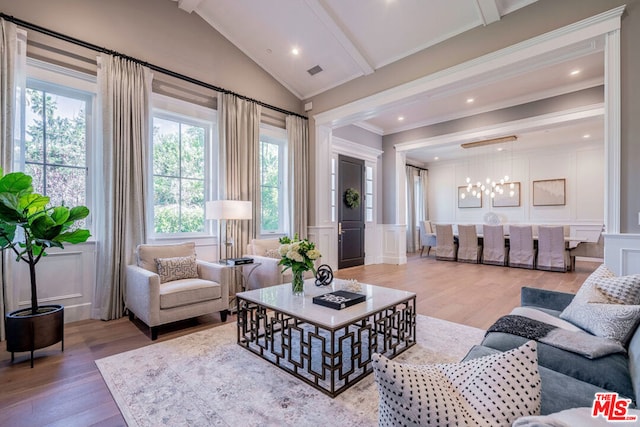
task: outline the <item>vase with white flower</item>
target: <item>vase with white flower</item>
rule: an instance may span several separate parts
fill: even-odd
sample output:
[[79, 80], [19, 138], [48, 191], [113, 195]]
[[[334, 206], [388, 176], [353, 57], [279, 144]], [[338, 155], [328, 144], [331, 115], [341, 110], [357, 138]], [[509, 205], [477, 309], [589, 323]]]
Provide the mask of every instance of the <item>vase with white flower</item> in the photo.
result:
[[322, 256], [319, 251], [315, 248], [315, 244], [305, 239], [299, 239], [297, 233], [292, 240], [287, 236], [278, 239], [281, 245], [279, 251], [281, 258], [279, 265], [285, 266], [284, 271], [291, 269], [293, 278], [292, 281], [292, 290], [294, 295], [302, 295], [304, 290], [304, 272], [311, 270], [315, 273], [314, 261]]

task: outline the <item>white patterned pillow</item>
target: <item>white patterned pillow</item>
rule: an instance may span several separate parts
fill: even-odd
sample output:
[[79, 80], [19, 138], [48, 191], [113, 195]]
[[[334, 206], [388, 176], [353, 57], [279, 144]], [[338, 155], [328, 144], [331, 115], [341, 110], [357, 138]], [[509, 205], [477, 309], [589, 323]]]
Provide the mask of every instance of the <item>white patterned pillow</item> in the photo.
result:
[[633, 333], [640, 319], [640, 275], [616, 277], [606, 266], [602, 265], [587, 278], [570, 304], [563, 311], [560, 315], [561, 318], [570, 322], [595, 335], [617, 341], [624, 345]]
[[167, 258], [155, 258], [158, 273], [160, 277], [160, 283], [183, 279], [194, 278], [198, 277], [196, 257], [197, 256], [193, 255], [192, 256]]
[[279, 251], [279, 249], [268, 249], [267, 251], [266, 249], [264, 256], [270, 258], [280, 259], [282, 257]]
[[520, 347], [509, 351], [455, 364], [408, 365], [392, 361], [378, 354], [373, 354], [373, 367], [380, 397], [379, 404], [379, 426], [416, 425], [453, 426], [463, 425], [484, 426], [508, 426], [519, 417], [540, 414], [541, 382], [538, 367], [536, 341], [530, 341]]
[[596, 289], [607, 297], [610, 303], [617, 304], [635, 305], [640, 304], [640, 274], [633, 275], [607, 278], [600, 278], [596, 280]]

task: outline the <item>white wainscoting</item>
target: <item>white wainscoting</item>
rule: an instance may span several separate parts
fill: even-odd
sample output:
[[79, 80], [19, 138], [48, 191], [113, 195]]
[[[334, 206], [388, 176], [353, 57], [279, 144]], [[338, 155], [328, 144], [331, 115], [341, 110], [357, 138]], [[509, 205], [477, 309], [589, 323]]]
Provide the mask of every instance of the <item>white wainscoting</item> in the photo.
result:
[[[559, 224], [604, 224], [604, 150], [602, 145], [593, 146], [594, 142], [585, 148], [582, 141], [551, 153], [547, 151], [529, 152], [524, 155], [515, 155], [514, 158], [476, 159], [470, 165], [468, 161], [457, 161], [443, 162], [429, 165], [429, 218], [436, 223], [483, 223], [485, 214], [492, 212], [499, 216], [504, 223]], [[472, 181], [496, 174], [495, 170], [510, 174], [511, 180], [520, 183], [520, 207], [492, 207], [492, 200], [488, 195], [482, 195], [482, 208], [458, 208], [457, 188], [466, 185], [466, 177], [470, 175]], [[532, 181], [565, 178], [565, 204], [560, 206], [533, 206]]]
[[[321, 263], [330, 265], [333, 270], [337, 270], [338, 260], [338, 234], [337, 226], [329, 225], [324, 226], [312, 226], [308, 227], [308, 239], [316, 244], [322, 255]], [[365, 265], [377, 264], [385, 262], [383, 255], [383, 225], [367, 223], [365, 230]]]
[[[75, 245], [67, 245], [64, 250], [50, 249], [47, 256], [42, 258], [36, 267], [38, 294], [40, 304], [60, 304], [65, 306], [65, 323], [91, 319], [96, 286], [96, 246], [94, 241]], [[10, 270], [10, 276], [14, 279], [7, 290], [7, 312], [30, 306], [30, 289], [29, 270], [26, 263], [11, 263]], [[178, 243], [187, 240], [195, 241], [198, 258], [208, 261], [215, 261], [218, 256], [217, 239], [212, 237], [193, 239], [165, 239], [149, 240], [153, 244], [165, 244]]]
[[373, 224], [367, 223], [365, 230], [365, 265], [378, 264], [383, 263], [382, 240], [383, 226], [379, 224]]
[[640, 274], [640, 234], [607, 234], [604, 235], [605, 239], [605, 264], [618, 275]]
[[[65, 250], [52, 249], [48, 250], [48, 255], [40, 260], [36, 267], [36, 279], [39, 304], [60, 304], [65, 306], [65, 323], [86, 319], [90, 319], [94, 295], [96, 262], [95, 257], [95, 243], [90, 242], [82, 244], [68, 245]], [[11, 264], [11, 276], [13, 280], [13, 291], [6, 300], [9, 305], [9, 311], [30, 306], [30, 282], [28, 265], [23, 262]]]
[[338, 253], [337, 252], [338, 245], [337, 236], [337, 227], [330, 225], [326, 225], [324, 226], [312, 226], [308, 227], [308, 240], [314, 242], [322, 255], [320, 260], [321, 264], [328, 264], [333, 270], [337, 270]]
[[406, 251], [406, 225], [402, 224], [382, 224], [382, 244], [383, 248], [382, 253], [382, 262], [386, 264], [406, 264], [407, 260]]

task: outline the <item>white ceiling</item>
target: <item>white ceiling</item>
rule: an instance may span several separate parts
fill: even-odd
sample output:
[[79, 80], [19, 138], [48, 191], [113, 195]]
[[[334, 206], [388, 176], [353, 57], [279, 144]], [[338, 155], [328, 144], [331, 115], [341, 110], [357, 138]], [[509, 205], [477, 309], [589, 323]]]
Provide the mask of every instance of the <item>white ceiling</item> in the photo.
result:
[[[475, 27], [488, 24], [513, 11], [532, 3], [537, 0], [174, 0], [182, 10], [196, 13], [292, 92], [302, 100], [307, 99], [356, 78], [373, 73], [379, 68]], [[307, 71], [318, 64], [324, 70], [312, 77]], [[293, 47], [300, 51], [297, 56], [292, 54]]]
[[[196, 13], [299, 98], [304, 100], [349, 81], [374, 72], [379, 68], [475, 27], [498, 21], [503, 16], [537, 0], [174, 0], [185, 12]], [[599, 41], [591, 41], [524, 61], [517, 66], [462, 82], [370, 111], [361, 113], [355, 124], [381, 135], [385, 135], [522, 104], [604, 84], [604, 55]], [[602, 143], [603, 123], [601, 118], [596, 117], [550, 127], [544, 131], [534, 129], [518, 132], [517, 150], [525, 151], [537, 147], [569, 143], [584, 144], [598, 140]], [[428, 164], [437, 156], [442, 160], [459, 158], [466, 155], [459, 148], [459, 143], [450, 143], [439, 147], [429, 146], [407, 152], [408, 157]], [[324, 70], [312, 77], [307, 70], [318, 65]], [[589, 141], [580, 140], [584, 134], [592, 135]], [[290, 51], [295, 47], [300, 51], [297, 56]], [[581, 70], [578, 75], [570, 75], [572, 70]]]

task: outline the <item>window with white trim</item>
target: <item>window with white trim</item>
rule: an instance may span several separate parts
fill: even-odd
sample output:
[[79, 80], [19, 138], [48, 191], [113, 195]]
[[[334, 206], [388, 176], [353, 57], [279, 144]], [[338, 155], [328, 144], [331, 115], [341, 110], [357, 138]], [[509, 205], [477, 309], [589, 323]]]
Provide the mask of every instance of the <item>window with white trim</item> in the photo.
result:
[[337, 160], [335, 156], [332, 156], [331, 161], [331, 174], [330, 172], [331, 178], [331, 198], [330, 196], [331, 204], [331, 221], [334, 222], [337, 220], [337, 211], [336, 200], [337, 183], [336, 179], [337, 175], [336, 166]]
[[372, 222], [374, 219], [373, 210], [374, 206], [373, 202], [374, 202], [373, 198], [374, 190], [373, 167], [367, 165], [365, 168], [365, 218], [366, 222]]
[[[29, 59], [27, 73], [27, 87], [25, 97], [24, 134], [17, 152], [21, 169], [33, 178], [32, 185], [35, 191], [49, 197], [52, 205], [64, 205], [70, 207], [84, 205], [92, 209], [90, 162], [90, 154], [93, 147], [93, 106], [95, 95], [95, 77], [57, 66]], [[91, 228], [90, 217], [82, 222], [81, 226]]]
[[285, 218], [287, 214], [286, 203], [287, 140], [287, 135], [285, 130], [266, 125], [262, 125], [260, 129], [259, 161], [260, 175], [260, 204], [261, 208], [260, 227], [261, 234], [287, 234]]
[[211, 234], [205, 219], [205, 201], [212, 199], [211, 194], [214, 174], [212, 170], [214, 164], [211, 160], [214, 122], [211, 118], [215, 116], [213, 111], [180, 101], [161, 96], [154, 96], [154, 106], [158, 107], [153, 112], [152, 157], [152, 228], [154, 236], [191, 235], [202, 235]]

